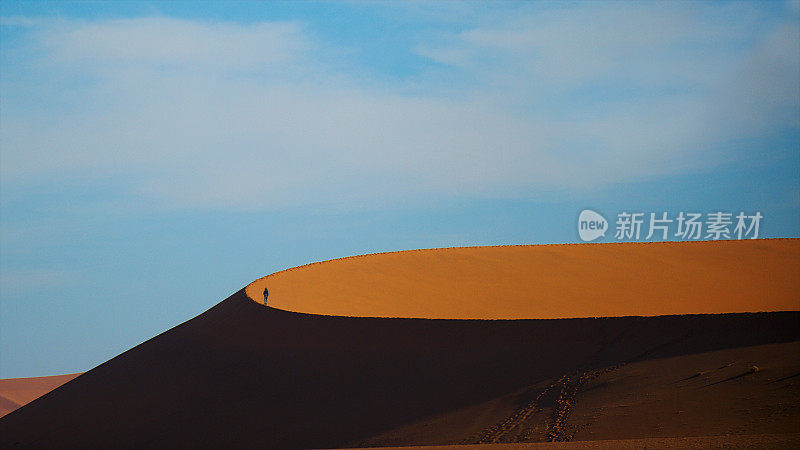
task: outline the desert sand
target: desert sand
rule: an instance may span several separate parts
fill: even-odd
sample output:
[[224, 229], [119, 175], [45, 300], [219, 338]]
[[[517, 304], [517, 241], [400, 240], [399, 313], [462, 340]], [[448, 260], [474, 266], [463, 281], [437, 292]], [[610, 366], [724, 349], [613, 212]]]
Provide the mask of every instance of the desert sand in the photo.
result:
[[560, 449], [571, 450], [594, 449], [634, 450], [645, 449], [699, 449], [796, 449], [800, 444], [800, 433], [790, 433], [786, 434], [764, 435], [707, 436], [631, 439], [536, 443], [446, 445], [442, 446], [386, 447], [374, 447], [370, 449], [395, 450], [406, 449], [404, 450], [474, 450], [479, 449], [502, 450], [523, 450]]
[[38, 377], [0, 379], [0, 417], [1, 417], [22, 406], [47, 393], [80, 375], [80, 373], [73, 374]]
[[[425, 419], [354, 444], [361, 447], [388, 442], [407, 443], [437, 430], [443, 442], [455, 440], [460, 432], [480, 413], [494, 415], [494, 425], [480, 431], [461, 442], [477, 445], [529, 442], [550, 435], [560, 441], [605, 443], [611, 448], [622, 446], [623, 440], [636, 449], [636, 443], [664, 447], [670, 438], [704, 437], [701, 448], [709, 446], [733, 445], [732, 435], [761, 448], [796, 448], [800, 438], [796, 427], [800, 408], [800, 391], [795, 387], [800, 371], [800, 342], [785, 343], [742, 347], [672, 357], [649, 359], [572, 373], [560, 378], [555, 378], [489, 402]], [[778, 436], [795, 444], [779, 446]], [[699, 446], [687, 441], [677, 447]], [[564, 415], [568, 418], [559, 422], [552, 418]]]
[[[552, 441], [575, 441], [568, 445], [642, 446], [706, 446], [796, 448], [800, 421], [800, 313], [798, 309], [798, 240], [771, 240], [749, 242], [511, 247], [474, 249], [424, 250], [336, 260], [278, 273], [252, 283], [202, 314], [135, 347], [0, 419], [0, 447], [107, 447], [328, 448], [437, 445], [524, 445]], [[473, 291], [457, 286], [480, 274], [479, 289], [493, 286], [504, 295], [488, 295], [501, 311], [493, 315], [473, 297], [463, 298], [469, 314], [484, 314], [489, 318], [526, 316], [520, 320], [452, 320], [434, 317], [462, 310], [448, 290]], [[435, 303], [439, 291], [444, 305], [402, 304], [408, 284], [396, 288], [397, 281], [412, 275], [422, 277], [421, 297]], [[357, 284], [371, 293], [351, 301], [314, 285], [345, 281]], [[527, 267], [537, 262], [544, 271], [560, 260], [559, 271], [570, 272], [557, 283], [550, 278], [516, 280], [541, 273]], [[610, 297], [597, 296], [593, 305], [570, 280], [585, 288], [598, 285]], [[664, 316], [674, 305], [652, 305], [672, 298], [689, 310]], [[271, 289], [267, 307], [257, 301], [264, 282]], [[321, 295], [291, 304], [292, 292]], [[533, 289], [543, 301], [531, 305], [511, 295], [530, 300]], [[686, 267], [706, 272], [708, 276], [685, 275]], [[427, 318], [384, 318], [402, 313]], [[607, 266], [627, 267], [624, 277]], [[596, 274], [592, 284], [581, 280], [586, 273]], [[526, 267], [509, 267], [504, 261], [509, 258]], [[677, 299], [691, 294], [697, 305]], [[442, 288], [437, 288], [431, 274], [441, 277]], [[328, 311], [305, 310], [315, 305]], [[410, 269], [394, 259], [404, 258]]]
[[261, 278], [247, 287], [247, 295], [263, 304], [263, 289], [269, 288], [269, 305], [278, 309], [315, 314], [348, 316], [461, 319], [502, 319], [643, 316], [716, 313], [800, 310], [800, 240], [776, 239], [731, 241], [547, 245], [454, 248], [381, 253], [333, 260], [289, 269]]

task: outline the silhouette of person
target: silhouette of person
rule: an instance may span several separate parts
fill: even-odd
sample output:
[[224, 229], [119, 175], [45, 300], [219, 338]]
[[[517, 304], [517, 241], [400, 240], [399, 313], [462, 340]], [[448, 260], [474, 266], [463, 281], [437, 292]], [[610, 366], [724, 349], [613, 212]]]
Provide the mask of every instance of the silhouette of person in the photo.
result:
[[264, 299], [265, 301], [265, 306], [267, 302], [267, 300], [269, 293], [267, 288], [265, 288], [263, 292]]

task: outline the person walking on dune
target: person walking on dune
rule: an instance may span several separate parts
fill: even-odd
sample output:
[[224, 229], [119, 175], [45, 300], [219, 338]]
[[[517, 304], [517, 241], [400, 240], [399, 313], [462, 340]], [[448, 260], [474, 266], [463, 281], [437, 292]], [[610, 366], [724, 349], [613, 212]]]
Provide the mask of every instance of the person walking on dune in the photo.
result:
[[267, 300], [269, 293], [267, 288], [265, 288], [263, 292], [264, 299], [265, 305], [266, 307], [267, 303]]

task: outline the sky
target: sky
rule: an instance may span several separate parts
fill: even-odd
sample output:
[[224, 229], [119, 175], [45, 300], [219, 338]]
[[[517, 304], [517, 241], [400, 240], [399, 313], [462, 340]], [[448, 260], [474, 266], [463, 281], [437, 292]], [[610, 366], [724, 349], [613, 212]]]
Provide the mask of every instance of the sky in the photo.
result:
[[731, 239], [738, 214], [760, 217], [758, 237], [800, 237], [800, 2], [440, 2], [4, 2], [0, 3], [0, 378], [82, 372], [198, 314], [265, 274], [310, 262], [374, 252], [436, 247], [581, 242], [577, 222], [581, 210], [590, 209], [605, 217], [609, 231], [595, 241], [646, 240], [648, 220], [639, 238], [615, 235], [615, 224], [624, 212], [672, 218], [667, 240], [681, 240], [675, 229], [680, 213], [731, 214]]

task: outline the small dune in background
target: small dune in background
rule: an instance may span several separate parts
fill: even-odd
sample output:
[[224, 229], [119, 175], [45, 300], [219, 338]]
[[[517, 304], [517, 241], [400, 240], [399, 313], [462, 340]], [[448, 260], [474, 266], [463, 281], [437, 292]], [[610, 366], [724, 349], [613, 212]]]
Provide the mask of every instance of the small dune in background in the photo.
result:
[[1, 417], [34, 400], [80, 375], [80, 373], [61, 375], [37, 377], [18, 378], [0, 379], [0, 417]]

